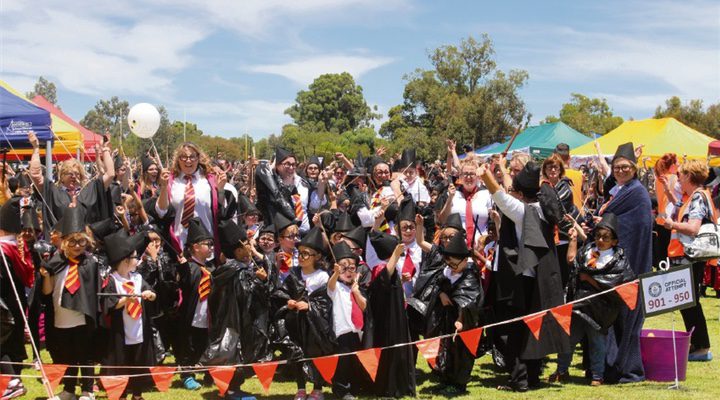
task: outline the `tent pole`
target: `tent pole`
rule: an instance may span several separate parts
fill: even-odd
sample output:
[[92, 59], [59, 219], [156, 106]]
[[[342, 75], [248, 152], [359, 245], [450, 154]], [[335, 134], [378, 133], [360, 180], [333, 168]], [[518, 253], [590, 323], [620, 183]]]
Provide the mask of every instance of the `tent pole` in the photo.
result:
[[52, 180], [52, 171], [51, 167], [52, 163], [52, 141], [49, 139], [46, 143], [46, 181], [51, 182]]

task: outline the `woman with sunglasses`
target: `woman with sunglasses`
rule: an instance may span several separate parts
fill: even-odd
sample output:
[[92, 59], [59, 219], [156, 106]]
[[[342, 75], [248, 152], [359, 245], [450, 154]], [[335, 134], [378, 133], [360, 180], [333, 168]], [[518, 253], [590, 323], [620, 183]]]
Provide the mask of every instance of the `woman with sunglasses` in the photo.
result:
[[[289, 338], [299, 349], [301, 357], [316, 357], [332, 354], [336, 346], [336, 340], [333, 328], [332, 303], [327, 292], [327, 284], [329, 277], [325, 267], [324, 254], [327, 249], [320, 227], [315, 227], [309, 231], [298, 245], [298, 267], [292, 269], [280, 288], [273, 296], [276, 303], [284, 300], [285, 304], [275, 315], [284, 320]], [[295, 378], [298, 390], [294, 398], [296, 400], [323, 400], [323, 379], [310, 361], [304, 367], [302, 362], [294, 365]], [[308, 396], [306, 388], [308, 378], [315, 384], [312, 391]], [[311, 372], [309, 378], [305, 374], [306, 369]]]
[[[94, 334], [97, 323], [98, 309], [97, 294], [100, 290], [97, 259], [87, 252], [94, 246], [85, 230], [85, 213], [81, 207], [72, 207], [64, 210], [62, 219], [58, 229], [62, 236], [60, 251], [56, 252], [48, 262], [46, 267], [39, 268], [42, 279], [42, 293], [52, 297], [52, 307], [46, 307], [46, 323], [47, 345], [54, 363], [70, 365], [63, 379], [64, 390], [57, 396], [62, 400], [75, 399], [75, 388], [78, 383], [81, 387], [81, 400], [93, 400], [93, 379], [87, 377], [93, 375], [93, 367], [86, 367], [92, 364]], [[77, 378], [78, 372], [83, 378]]]

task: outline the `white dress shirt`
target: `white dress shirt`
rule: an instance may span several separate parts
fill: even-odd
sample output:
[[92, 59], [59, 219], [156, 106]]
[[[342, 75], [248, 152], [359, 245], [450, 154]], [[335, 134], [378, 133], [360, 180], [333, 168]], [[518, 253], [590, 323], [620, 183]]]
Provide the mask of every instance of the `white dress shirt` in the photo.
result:
[[[211, 187], [206, 177], [202, 176], [199, 170], [192, 175], [192, 182], [195, 198], [194, 216], [199, 218], [205, 228], [212, 234], [213, 230], [212, 200]], [[174, 223], [174, 233], [180, 243], [181, 247], [184, 248], [187, 235], [187, 228], [182, 225], [182, 217], [184, 205], [186, 183], [185, 174], [181, 174], [175, 178], [170, 189], [170, 202], [176, 211]], [[156, 211], [161, 218], [167, 213], [167, 210], [161, 210], [156, 203]]]

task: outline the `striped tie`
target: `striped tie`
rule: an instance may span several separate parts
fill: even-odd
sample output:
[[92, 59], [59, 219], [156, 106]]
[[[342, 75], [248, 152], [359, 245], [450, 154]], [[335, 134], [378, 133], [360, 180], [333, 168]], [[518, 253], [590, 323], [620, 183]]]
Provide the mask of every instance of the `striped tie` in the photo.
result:
[[210, 293], [211, 289], [210, 274], [206, 268], [200, 266], [202, 274], [199, 285], [198, 284], [199, 301], [203, 301], [206, 300]]
[[300, 194], [293, 194], [292, 197], [294, 203], [295, 213], [297, 220], [302, 222], [304, 215], [304, 213]]
[[600, 255], [601, 254], [597, 251], [592, 251], [590, 257], [587, 261], [587, 266], [592, 269], [594, 269], [596, 268], [597, 260]]
[[[376, 191], [372, 198], [370, 208], [372, 209], [381, 206], [381, 195], [382, 189], [381, 189], [377, 191]], [[381, 231], [388, 234], [392, 234], [390, 227], [387, 221], [384, 219], [382, 224], [379, 229]]]
[[79, 277], [78, 265], [78, 261], [73, 259], [69, 259], [69, 265], [64, 286], [68, 292], [72, 295], [74, 295], [80, 287], [81, 285]]
[[184, 205], [183, 209], [181, 222], [184, 227], [188, 226], [190, 219], [194, 218], [195, 202], [195, 194], [194, 189], [192, 183], [192, 176], [186, 175], [185, 177], [186, 183], [184, 201]]
[[[126, 310], [129, 316], [135, 320], [139, 319], [142, 313], [142, 308], [137, 298], [128, 297], [126, 305]], [[134, 282], [129, 281], [122, 284], [123, 289], [125, 290], [126, 294], [134, 294]]]

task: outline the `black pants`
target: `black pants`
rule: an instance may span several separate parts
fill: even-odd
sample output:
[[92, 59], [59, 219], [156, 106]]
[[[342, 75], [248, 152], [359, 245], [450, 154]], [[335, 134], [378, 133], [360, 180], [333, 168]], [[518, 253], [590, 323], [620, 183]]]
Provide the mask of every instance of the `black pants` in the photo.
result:
[[[333, 380], [333, 393], [338, 397], [342, 397], [347, 394], [358, 394], [359, 381], [358, 376], [362, 374], [364, 369], [358, 359], [355, 355], [344, 356], [339, 358], [337, 368]], [[356, 351], [361, 349], [361, 342], [358, 333], [350, 332], [337, 337], [338, 347], [338, 353], [347, 353]]]
[[539, 384], [539, 378], [541, 370], [541, 360], [537, 359], [529, 360], [520, 358], [520, 351], [524, 345], [527, 328], [524, 326], [524, 322], [520, 321], [508, 325], [507, 343], [502, 352], [505, 358], [506, 366], [510, 373], [509, 385], [514, 389], [525, 389]]
[[79, 368], [80, 375], [84, 377], [93, 375], [94, 368], [90, 367], [77, 367], [77, 365], [92, 365], [92, 348], [91, 344], [93, 339], [92, 329], [85, 325], [71, 328], [54, 328], [53, 332], [56, 342], [60, 344], [52, 355], [53, 363], [58, 364], [65, 364], [69, 365], [65, 375], [69, 377], [63, 379], [64, 390], [71, 393], [75, 393], [75, 388], [79, 384], [82, 392], [92, 392], [93, 378], [77, 378]]
[[704, 349], [710, 347], [710, 343], [707, 325], [701, 304], [699, 295], [704, 273], [705, 262], [697, 262], [692, 264], [692, 268], [693, 278], [695, 282], [696, 296], [696, 305], [690, 308], [681, 310], [681, 314], [687, 331], [694, 328], [691, 340], [692, 349]]
[[[147, 358], [143, 353], [144, 347], [142, 343], [131, 345], [123, 345], [124, 356], [128, 366], [142, 366], [147, 363], [140, 361]], [[130, 393], [136, 397], [140, 397], [144, 389], [151, 387], [152, 383], [147, 376], [136, 376], [134, 377], [130, 377], [126, 388], [126, 393]], [[149, 373], [149, 370], [133, 368], [122, 369], [121, 374], [128, 374], [128, 375]]]
[[[193, 368], [200, 360], [208, 345], [208, 329], [202, 328], [190, 327], [188, 330], [180, 334], [180, 340], [182, 343], [178, 365], [184, 367]], [[183, 381], [188, 378], [193, 377], [194, 379], [194, 373], [190, 372], [181, 372], [181, 378]]]

